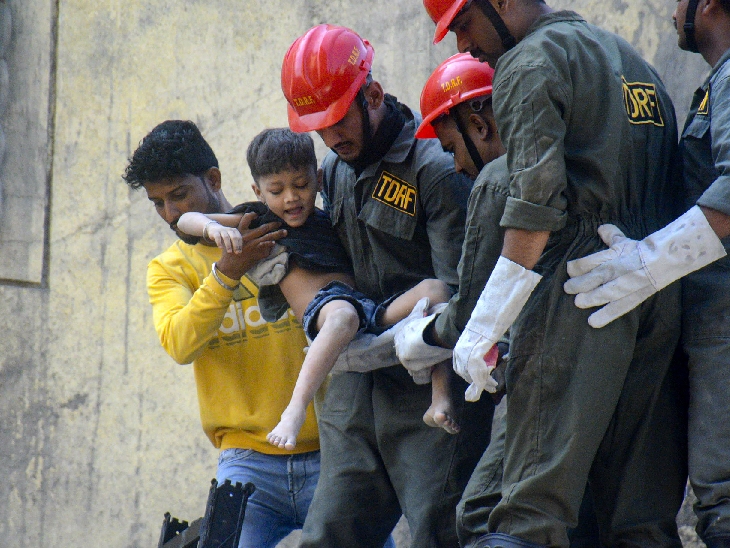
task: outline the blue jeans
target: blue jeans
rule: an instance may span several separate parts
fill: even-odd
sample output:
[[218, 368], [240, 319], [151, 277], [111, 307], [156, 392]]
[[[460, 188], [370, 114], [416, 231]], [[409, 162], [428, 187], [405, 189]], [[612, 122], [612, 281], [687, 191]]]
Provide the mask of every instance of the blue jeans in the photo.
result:
[[229, 479], [233, 484], [251, 482], [256, 488], [246, 507], [239, 548], [273, 548], [292, 531], [302, 528], [318, 480], [320, 469], [320, 453], [316, 452], [288, 455], [268, 455], [245, 449], [227, 449], [220, 453], [216, 478], [220, 484]]

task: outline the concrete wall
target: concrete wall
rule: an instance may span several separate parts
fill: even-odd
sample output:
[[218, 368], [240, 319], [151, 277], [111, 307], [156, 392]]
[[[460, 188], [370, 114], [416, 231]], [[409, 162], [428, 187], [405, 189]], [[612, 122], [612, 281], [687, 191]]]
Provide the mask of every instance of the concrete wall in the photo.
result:
[[[156, 546], [163, 512], [191, 520], [202, 514], [217, 455], [200, 430], [192, 374], [189, 367], [175, 365], [160, 348], [152, 326], [144, 279], [147, 262], [173, 241], [173, 235], [154, 213], [143, 192], [130, 192], [120, 178], [128, 157], [149, 129], [166, 118], [187, 118], [197, 122], [219, 156], [228, 197], [234, 202], [250, 197], [250, 177], [243, 158], [248, 141], [264, 127], [286, 124], [285, 105], [279, 89], [280, 61], [290, 42], [314, 24], [328, 22], [351, 26], [372, 42], [376, 50], [374, 76], [392, 93], [416, 107], [422, 84], [438, 62], [455, 51], [452, 37], [437, 48], [429, 45], [433, 29], [418, 0], [405, 2], [341, 0], [232, 0], [175, 2], [167, 0], [0, 0], [0, 32], [10, 17], [13, 32], [4, 56], [9, 67], [7, 88], [0, 77], [0, 96], [9, 89], [8, 107], [0, 118], [8, 142], [0, 169], [0, 313], [0, 523], [0, 544], [16, 548], [106, 546], [111, 548]], [[699, 58], [679, 53], [670, 17], [676, 3], [665, 0], [559, 0], [554, 7], [569, 7], [632, 41], [662, 73], [682, 113], [706, 69]], [[9, 207], [12, 196], [20, 197], [16, 208]], [[19, 241], [27, 253], [17, 253]]]

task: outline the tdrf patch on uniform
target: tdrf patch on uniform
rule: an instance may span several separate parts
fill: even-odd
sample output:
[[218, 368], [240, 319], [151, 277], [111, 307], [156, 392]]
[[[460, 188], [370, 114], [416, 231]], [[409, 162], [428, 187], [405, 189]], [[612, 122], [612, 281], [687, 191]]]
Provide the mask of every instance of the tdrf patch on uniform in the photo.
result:
[[709, 88], [708, 88], [698, 108], [697, 114], [706, 116], [709, 115], [709, 100], [710, 92]]
[[416, 212], [416, 202], [417, 192], [416, 187], [405, 181], [385, 171], [382, 171], [372, 195], [374, 199], [411, 216], [415, 216]]
[[628, 82], [622, 76], [624, 103], [631, 124], [653, 124], [660, 127], [664, 127], [664, 122], [660, 110], [659, 104], [656, 93], [656, 87], [653, 83]]

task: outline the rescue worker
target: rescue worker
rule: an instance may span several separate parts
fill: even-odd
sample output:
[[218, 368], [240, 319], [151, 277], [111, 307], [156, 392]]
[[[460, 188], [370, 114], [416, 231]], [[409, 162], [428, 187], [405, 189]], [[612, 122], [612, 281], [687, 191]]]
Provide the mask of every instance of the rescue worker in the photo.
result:
[[[422, 335], [427, 344], [450, 348], [455, 345], [501, 252], [504, 230], [499, 225], [509, 193], [509, 177], [504, 147], [498, 134], [491, 103], [493, 69], [465, 52], [450, 57], [437, 67], [426, 82], [421, 94], [420, 105], [423, 121], [416, 133], [417, 138], [438, 138], [443, 149], [453, 154], [456, 169], [476, 179], [468, 201], [466, 232], [459, 268], [459, 289], [442, 312], [426, 320], [430, 324], [419, 330], [417, 322], [408, 323], [414, 335]], [[466, 546], [487, 532], [485, 516], [501, 498], [501, 486], [505, 432], [504, 409], [495, 414], [490, 443], [465, 489], [457, 508], [457, 532], [461, 546]], [[571, 548], [596, 546], [598, 542], [591, 498], [587, 496], [581, 509], [580, 527], [570, 532]], [[491, 373], [495, 378], [493, 399], [499, 403], [504, 389], [503, 371], [501, 367]], [[408, 330], [403, 329], [395, 337], [396, 352], [401, 345], [412, 349], [407, 340]], [[438, 354], [428, 347], [420, 359], [438, 359]], [[501, 356], [508, 348], [507, 340], [499, 342]], [[409, 363], [415, 356], [406, 356], [404, 362]]]
[[[408, 337], [422, 334], [429, 345], [453, 349], [500, 254], [504, 231], [499, 226], [509, 192], [509, 181], [504, 148], [498, 134], [492, 111], [491, 100], [493, 69], [467, 54], [456, 54], [439, 65], [427, 80], [421, 93], [420, 104], [423, 121], [415, 134], [417, 138], [425, 139], [437, 137], [444, 150], [453, 154], [455, 169], [476, 180], [468, 201], [466, 231], [459, 267], [459, 289], [440, 314], [409, 323], [409, 328], [399, 331], [395, 337], [396, 351], [409, 348]], [[471, 478], [489, 478], [468, 483], [457, 508], [456, 525], [460, 543], [464, 545], [481, 525], [482, 506], [496, 504], [501, 498], [502, 465], [504, 446], [504, 418], [495, 418], [489, 447], [480, 460]], [[416, 358], [423, 360], [439, 360], [440, 354], [427, 347], [419, 356], [404, 356], [404, 362], [409, 364]], [[495, 380], [492, 390], [502, 393], [504, 383]], [[508, 345], [506, 341], [501, 341], [499, 354], [505, 354]]]
[[[730, 0], [680, 0], [673, 15], [680, 49], [699, 53], [712, 68], [710, 75], [695, 93], [683, 131], [680, 146], [682, 157], [687, 212], [667, 227], [638, 242], [625, 238], [618, 229], [609, 225], [598, 229], [610, 250], [576, 262], [569, 271], [575, 277], [566, 284], [566, 290], [577, 294], [576, 305], [586, 307], [608, 304], [592, 315], [593, 323], [600, 326], [627, 312], [649, 295], [688, 273], [683, 279], [683, 347], [689, 358], [690, 399], [689, 418], [689, 477], [697, 500], [694, 509], [698, 519], [696, 531], [709, 548], [730, 547], [730, 425], [727, 420], [727, 395], [730, 388], [730, 260], [727, 256], [730, 239], [730, 59]], [[622, 253], [620, 262], [610, 256]], [[682, 254], [672, 253], [681, 248]]]
[[[382, 86], [370, 76], [374, 48], [349, 28], [318, 24], [295, 41], [285, 55], [282, 68], [282, 88], [288, 102], [289, 125], [293, 131], [316, 131], [331, 150], [323, 162], [323, 205], [353, 264], [357, 289], [377, 302], [385, 302], [422, 280], [435, 277], [455, 288], [458, 282], [457, 267], [464, 235], [465, 213], [471, 182], [454, 171], [452, 156], [443, 152], [436, 141], [414, 139], [421, 117], [383, 91]], [[466, 384], [454, 378], [452, 395], [456, 422], [462, 426], [459, 435], [426, 426], [421, 417], [430, 404], [430, 387], [415, 384], [401, 364], [361, 373], [349, 372], [333, 375], [319, 415], [322, 468], [319, 482], [302, 536], [302, 547], [381, 546], [403, 512], [408, 521], [414, 546], [459, 546], [455, 530], [455, 505], [488, 441], [493, 408], [491, 400], [466, 405], [462, 395]]]
[[681, 546], [674, 518], [682, 502], [685, 473], [681, 413], [670, 366], [679, 335], [679, 288], [675, 284], [605, 330], [589, 328], [586, 311], [576, 308], [563, 290], [568, 262], [603, 248], [595, 229], [610, 220], [634, 237], [647, 235], [673, 218], [678, 188], [672, 175], [676, 156], [676, 125], [671, 102], [654, 70], [621, 38], [589, 24], [574, 12], [553, 12], [542, 0], [425, 0], [426, 9], [436, 24], [435, 42], [453, 29], [460, 49], [494, 66], [493, 107], [500, 135], [506, 146], [511, 192], [500, 224], [506, 229], [502, 253], [454, 350], [454, 369], [472, 382], [471, 397], [487, 386], [489, 368], [483, 358], [511, 325], [510, 357], [506, 375], [508, 405], [502, 499], [488, 516], [488, 532], [472, 546], [568, 546], [568, 529], [577, 525], [579, 508], [587, 482], [593, 495], [603, 545]]

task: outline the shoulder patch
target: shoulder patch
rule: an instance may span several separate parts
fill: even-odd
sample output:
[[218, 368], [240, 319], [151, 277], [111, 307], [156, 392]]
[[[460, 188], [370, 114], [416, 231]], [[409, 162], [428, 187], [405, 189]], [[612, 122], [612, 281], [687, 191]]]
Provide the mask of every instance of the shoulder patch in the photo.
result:
[[415, 216], [416, 212], [416, 204], [417, 190], [415, 186], [385, 171], [382, 171], [372, 194], [372, 198], [411, 216]]
[[697, 115], [702, 115], [706, 116], [709, 115], [709, 100], [710, 92], [709, 88], [708, 88], [698, 108]]
[[635, 124], [651, 124], [663, 128], [664, 124], [656, 94], [656, 87], [654, 83], [629, 82], [622, 76], [624, 102], [630, 123]]

